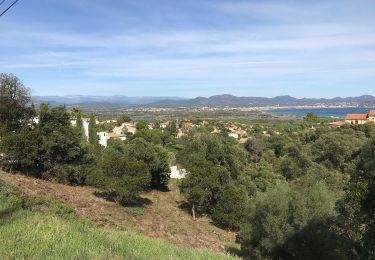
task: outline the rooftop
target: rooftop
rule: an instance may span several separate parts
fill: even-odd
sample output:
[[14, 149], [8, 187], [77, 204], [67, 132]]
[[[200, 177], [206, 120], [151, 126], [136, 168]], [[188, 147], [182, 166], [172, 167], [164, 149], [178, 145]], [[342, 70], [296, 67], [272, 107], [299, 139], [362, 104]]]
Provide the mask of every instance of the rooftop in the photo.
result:
[[368, 114], [347, 114], [346, 118], [344, 119], [349, 120], [366, 120], [368, 118]]

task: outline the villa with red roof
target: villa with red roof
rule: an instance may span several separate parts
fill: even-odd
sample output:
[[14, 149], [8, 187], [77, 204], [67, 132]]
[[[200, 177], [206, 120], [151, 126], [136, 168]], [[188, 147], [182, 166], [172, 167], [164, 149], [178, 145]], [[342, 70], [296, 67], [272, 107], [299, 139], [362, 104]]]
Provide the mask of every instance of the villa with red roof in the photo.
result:
[[347, 116], [345, 118], [345, 122], [349, 124], [361, 125], [367, 123], [375, 123], [375, 110], [371, 110], [368, 114], [347, 114]]

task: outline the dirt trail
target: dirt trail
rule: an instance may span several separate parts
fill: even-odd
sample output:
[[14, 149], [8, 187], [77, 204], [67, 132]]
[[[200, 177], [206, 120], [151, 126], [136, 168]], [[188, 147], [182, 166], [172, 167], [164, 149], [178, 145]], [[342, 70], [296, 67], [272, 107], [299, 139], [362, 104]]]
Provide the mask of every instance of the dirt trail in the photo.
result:
[[113, 202], [107, 201], [94, 195], [94, 190], [84, 187], [76, 187], [58, 184], [28, 177], [22, 175], [0, 172], [0, 178], [12, 184], [20, 189], [26, 196], [51, 200], [57, 200], [65, 202], [73, 207], [80, 218], [91, 220], [95, 225], [124, 230], [138, 231], [150, 237], [167, 240], [180, 246], [203, 248], [209, 248], [216, 251], [226, 252], [227, 248], [234, 245], [235, 237], [235, 233], [227, 232], [212, 225], [209, 219], [205, 217], [200, 218], [194, 221], [188, 213], [178, 207], [184, 202], [175, 182], [171, 183], [169, 192], [151, 191], [141, 197], [151, 202], [141, 207], [124, 207]]

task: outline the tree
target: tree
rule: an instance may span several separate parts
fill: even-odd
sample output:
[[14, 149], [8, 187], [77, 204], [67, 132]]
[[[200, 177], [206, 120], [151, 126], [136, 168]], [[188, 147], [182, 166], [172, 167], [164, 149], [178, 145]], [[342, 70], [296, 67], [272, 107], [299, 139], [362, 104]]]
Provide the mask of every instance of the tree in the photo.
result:
[[260, 141], [256, 139], [247, 139], [244, 146], [247, 151], [248, 151], [250, 156], [250, 160], [254, 162], [259, 162], [265, 149], [265, 148], [264, 144]]
[[[281, 182], [273, 188], [257, 196], [253, 205], [250, 205], [245, 223], [241, 231], [241, 245], [243, 250], [249, 257], [260, 258], [291, 259], [321, 259], [322, 256], [328, 259], [341, 259], [342, 255], [334, 249], [339, 246], [336, 243], [340, 241], [334, 233], [329, 230], [330, 223], [337, 215], [335, 208], [335, 203], [338, 198], [334, 193], [330, 192], [325, 183], [319, 180], [317, 181], [314, 176], [304, 176], [294, 185], [289, 185]], [[321, 245], [320, 249], [311, 245]]]
[[311, 149], [314, 161], [322, 164], [331, 169], [337, 169], [343, 171], [345, 171], [348, 166], [349, 162], [353, 159], [353, 155], [357, 153], [363, 144], [362, 138], [359, 138], [354, 134], [350, 132], [349, 133], [341, 132], [328, 132], [330, 133], [323, 134], [313, 143]]
[[88, 139], [90, 144], [94, 144], [92, 145], [98, 144], [98, 139], [96, 127], [96, 120], [94, 115], [92, 114], [90, 117], [89, 121], [89, 125], [88, 129], [89, 131], [89, 135]]
[[80, 113], [78, 113], [76, 119], [76, 126], [77, 130], [81, 135], [83, 140], [84, 139], [86, 143], [87, 141], [87, 140], [85, 135], [83, 123], [82, 118], [82, 114]]
[[11, 74], [0, 74], [0, 136], [6, 133], [16, 131], [22, 127], [28, 124], [30, 119], [34, 116], [35, 111], [30, 107], [26, 106], [31, 102], [30, 91], [27, 87], [26, 88], [20, 79], [15, 76]]
[[170, 176], [169, 158], [168, 153], [162, 146], [152, 144], [141, 138], [136, 138], [129, 143], [125, 148], [124, 152], [128, 158], [134, 158], [145, 163], [147, 166], [152, 176], [150, 184], [151, 188], [166, 189], [167, 187]]
[[285, 145], [284, 150], [284, 156], [280, 158], [280, 163], [278, 167], [281, 174], [288, 180], [292, 180], [297, 178], [301, 176], [306, 173], [306, 172], [313, 164], [312, 160], [307, 154], [302, 145], [301, 145], [296, 142]]
[[141, 138], [145, 140], [150, 143], [161, 145], [165, 144], [164, 143], [164, 137], [163, 132], [159, 129], [152, 129], [144, 128], [140, 130], [139, 130], [133, 135], [128, 139], [133, 140], [138, 138]]
[[70, 116], [67, 112], [65, 107], [56, 107], [51, 109], [45, 104], [41, 104], [39, 115], [39, 124], [22, 128], [16, 132], [8, 135], [3, 139], [3, 147], [6, 155], [7, 163], [9, 168], [21, 171], [34, 173], [36, 176], [68, 183], [83, 184], [85, 174], [83, 165], [90, 163], [90, 159], [86, 157], [88, 152], [81, 145], [81, 138], [76, 129], [71, 126], [70, 120]]
[[200, 130], [188, 132], [190, 133], [182, 139], [184, 145], [183, 149], [177, 154], [177, 161], [189, 172], [191, 167], [196, 167], [196, 157], [206, 160], [217, 166], [222, 166], [228, 171], [233, 179], [237, 178], [246, 166], [246, 155], [244, 151], [233, 138], [225, 136], [212, 134]]
[[123, 123], [130, 122], [131, 120], [130, 116], [125, 114], [121, 114], [117, 119], [117, 126], [121, 126]]
[[319, 118], [316, 113], [312, 112], [308, 112], [305, 118], [306, 121], [309, 122], [318, 122]]
[[148, 129], [148, 124], [146, 122], [142, 121], [141, 121], [136, 124], [136, 128], [138, 131], [141, 130]]
[[192, 215], [195, 220], [197, 214], [204, 213], [212, 213], [212, 210], [215, 205], [217, 201], [219, 192], [222, 187], [230, 181], [230, 177], [228, 171], [224, 167], [212, 165], [214, 164], [201, 158], [196, 158], [196, 166], [190, 168], [188, 173], [186, 177], [181, 181], [180, 186], [180, 190], [185, 196], [191, 209]]
[[218, 196], [218, 200], [216, 204], [213, 209], [212, 218], [215, 223], [220, 226], [228, 228], [234, 230], [238, 230], [242, 224], [245, 216], [245, 211], [247, 200], [245, 192], [235, 184], [231, 183], [224, 186], [220, 191]]
[[148, 187], [151, 180], [151, 176], [145, 163], [141, 161], [127, 158], [123, 153], [111, 147], [107, 147], [103, 152], [100, 165], [105, 177], [106, 189], [115, 193], [116, 200], [128, 203], [133, 202], [138, 197], [140, 192], [144, 191]]
[[242, 187], [243, 190], [245, 190], [248, 196], [252, 197], [256, 196], [260, 192], [264, 192], [274, 187], [277, 183], [283, 179], [283, 177], [280, 173], [276, 172], [272, 165], [264, 160], [262, 160], [256, 164], [249, 164], [237, 179], [237, 184]]

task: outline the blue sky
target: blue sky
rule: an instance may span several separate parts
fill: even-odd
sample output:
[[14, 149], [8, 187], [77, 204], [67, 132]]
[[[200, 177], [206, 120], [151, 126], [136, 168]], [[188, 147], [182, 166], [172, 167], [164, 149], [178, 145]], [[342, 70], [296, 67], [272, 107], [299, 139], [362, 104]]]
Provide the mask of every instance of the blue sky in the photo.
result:
[[[146, 96], [180, 96], [185, 97], [208, 96], [218, 94], [232, 94], [240, 96], [273, 96], [286, 94], [298, 97], [318, 97], [355, 96], [375, 93], [375, 1], [353, 0], [289, 0], [251, 0], [245, 1], [225, 0], [61, 0], [20, 0], [9, 12], [0, 18], [0, 72], [12, 73], [20, 77], [35, 95], [71, 95], [76, 94]], [[7, 0], [1, 8], [13, 1]]]

